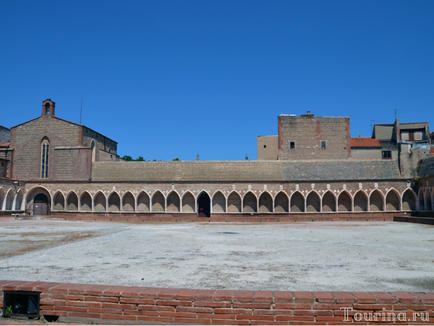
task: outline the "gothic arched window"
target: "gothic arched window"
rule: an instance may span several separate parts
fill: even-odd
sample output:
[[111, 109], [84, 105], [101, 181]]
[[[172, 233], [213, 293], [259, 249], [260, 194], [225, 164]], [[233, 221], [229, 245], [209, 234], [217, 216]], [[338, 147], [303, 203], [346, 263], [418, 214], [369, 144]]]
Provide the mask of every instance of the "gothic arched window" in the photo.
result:
[[49, 163], [48, 165], [49, 159], [49, 142], [47, 138], [44, 138], [41, 144], [41, 178], [48, 178], [48, 171]]

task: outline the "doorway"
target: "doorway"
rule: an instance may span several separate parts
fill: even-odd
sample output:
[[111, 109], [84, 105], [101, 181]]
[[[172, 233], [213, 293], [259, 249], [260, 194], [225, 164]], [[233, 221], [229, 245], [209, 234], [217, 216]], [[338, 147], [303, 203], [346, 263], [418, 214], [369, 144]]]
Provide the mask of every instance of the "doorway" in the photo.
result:
[[34, 199], [33, 208], [33, 215], [49, 215], [49, 208], [48, 199], [46, 195], [41, 193], [37, 195], [36, 195]]
[[210, 199], [209, 195], [205, 192], [203, 192], [199, 195], [197, 203], [198, 205], [198, 217], [210, 217]]

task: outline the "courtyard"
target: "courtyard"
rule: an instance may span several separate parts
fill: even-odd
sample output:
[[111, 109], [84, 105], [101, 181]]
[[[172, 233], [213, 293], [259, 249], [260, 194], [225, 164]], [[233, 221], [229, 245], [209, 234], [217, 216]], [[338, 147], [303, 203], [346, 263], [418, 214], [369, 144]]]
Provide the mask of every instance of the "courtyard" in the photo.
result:
[[333, 222], [266, 224], [223, 224], [197, 223], [175, 224], [75, 222], [59, 220], [0, 221], [0, 279], [7, 280], [41, 281], [159, 287], [246, 290], [340, 291], [434, 291], [434, 226], [393, 222]]

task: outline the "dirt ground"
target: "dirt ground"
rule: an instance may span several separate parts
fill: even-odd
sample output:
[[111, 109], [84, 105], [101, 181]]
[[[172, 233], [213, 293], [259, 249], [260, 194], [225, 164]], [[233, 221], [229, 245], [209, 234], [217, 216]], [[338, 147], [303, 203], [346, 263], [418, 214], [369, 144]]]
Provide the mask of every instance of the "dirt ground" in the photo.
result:
[[434, 226], [393, 222], [328, 222], [284, 224], [201, 224], [197, 223], [179, 224], [111, 223], [56, 221], [13, 221], [1, 220], [0, 225], [0, 280], [21, 280], [160, 287], [267, 290], [300, 290], [315, 291], [324, 290], [365, 291], [434, 291]]

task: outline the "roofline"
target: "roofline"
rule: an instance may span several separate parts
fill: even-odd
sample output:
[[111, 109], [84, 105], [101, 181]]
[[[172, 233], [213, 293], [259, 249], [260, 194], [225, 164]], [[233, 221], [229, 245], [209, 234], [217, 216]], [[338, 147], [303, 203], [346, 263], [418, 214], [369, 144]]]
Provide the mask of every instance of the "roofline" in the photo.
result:
[[0, 125], [1, 128], [4, 128], [10, 130], [10, 128], [5, 127], [2, 125]]
[[[94, 132], [99, 135], [100, 135], [117, 144], [118, 144], [117, 142], [106, 136], [84, 125], [80, 124], [55, 116], [50, 116], [53, 118], [69, 123], [79, 126], [83, 128], [86, 128]], [[11, 129], [16, 128], [20, 126], [41, 118], [42, 117], [38, 117], [33, 119], [22, 123], [15, 126], [11, 127]]]

